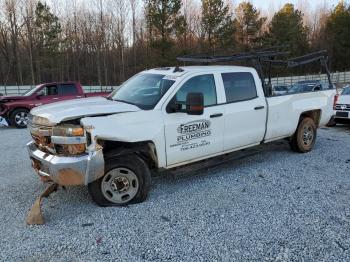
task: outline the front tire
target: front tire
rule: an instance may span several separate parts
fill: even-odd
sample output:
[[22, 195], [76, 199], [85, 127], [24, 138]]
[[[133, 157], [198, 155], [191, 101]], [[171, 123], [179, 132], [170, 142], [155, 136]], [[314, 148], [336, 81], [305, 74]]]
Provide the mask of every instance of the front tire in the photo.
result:
[[299, 123], [296, 131], [292, 137], [291, 136], [290, 145], [292, 150], [296, 152], [303, 153], [305, 153], [311, 151], [315, 143], [317, 134], [317, 128], [315, 123], [313, 119], [308, 117], [304, 117]]
[[106, 155], [105, 164], [105, 175], [99, 179], [93, 182], [88, 185], [88, 190], [94, 202], [100, 206], [123, 206], [143, 202], [147, 197], [151, 183], [151, 174], [149, 169], [145, 162], [138, 156], [134, 154], [121, 156], [111, 158]]
[[29, 110], [22, 108], [18, 109], [16, 109], [11, 113], [10, 118], [11, 125], [12, 125], [18, 128], [26, 128], [28, 123], [28, 116]]

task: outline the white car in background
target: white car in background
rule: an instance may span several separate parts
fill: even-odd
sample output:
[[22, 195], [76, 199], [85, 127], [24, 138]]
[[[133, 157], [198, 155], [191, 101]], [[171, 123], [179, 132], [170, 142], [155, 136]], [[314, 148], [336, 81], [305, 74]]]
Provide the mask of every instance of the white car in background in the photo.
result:
[[287, 93], [289, 88], [291, 87], [288, 85], [278, 85], [273, 87], [273, 91], [274, 95], [282, 95]]
[[334, 107], [335, 113], [334, 119], [336, 123], [343, 123], [347, 122], [350, 123], [350, 85], [346, 86], [338, 97], [337, 99]]

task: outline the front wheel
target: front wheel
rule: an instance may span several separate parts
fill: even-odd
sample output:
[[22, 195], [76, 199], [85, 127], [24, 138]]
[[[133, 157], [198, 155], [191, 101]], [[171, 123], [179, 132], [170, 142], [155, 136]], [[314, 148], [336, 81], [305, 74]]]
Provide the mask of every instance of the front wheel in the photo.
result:
[[120, 156], [116, 158], [110, 158], [106, 157], [105, 171], [106, 171], [104, 176], [88, 185], [89, 192], [94, 202], [100, 206], [122, 206], [142, 202], [147, 198], [151, 183], [151, 174], [149, 169], [145, 162], [141, 158], [136, 155], [127, 155], [125, 156]]
[[305, 117], [300, 121], [296, 131], [292, 137], [291, 136], [290, 145], [292, 150], [296, 152], [303, 153], [305, 153], [311, 151], [316, 141], [317, 129], [316, 125], [313, 119], [308, 117]]
[[20, 109], [16, 109], [12, 112], [10, 116], [10, 120], [11, 124], [18, 128], [26, 128], [28, 123], [28, 115], [29, 111], [27, 109], [21, 108]]

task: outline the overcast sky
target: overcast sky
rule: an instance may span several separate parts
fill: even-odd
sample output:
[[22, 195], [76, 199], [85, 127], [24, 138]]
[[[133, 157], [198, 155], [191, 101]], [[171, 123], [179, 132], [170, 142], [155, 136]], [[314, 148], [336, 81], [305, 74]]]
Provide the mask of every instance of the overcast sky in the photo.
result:
[[[330, 7], [335, 6], [341, 0], [250, 0], [251, 4], [252, 3], [259, 8], [267, 10], [271, 4], [271, 2], [273, 6], [278, 9], [278, 8], [282, 6], [286, 3], [292, 3], [296, 5], [297, 6], [302, 4], [303, 5], [307, 5], [313, 8], [317, 7], [319, 5], [326, 5]], [[232, 0], [236, 3], [242, 2], [245, 0]], [[349, 3], [349, 0], [344, 1]]]

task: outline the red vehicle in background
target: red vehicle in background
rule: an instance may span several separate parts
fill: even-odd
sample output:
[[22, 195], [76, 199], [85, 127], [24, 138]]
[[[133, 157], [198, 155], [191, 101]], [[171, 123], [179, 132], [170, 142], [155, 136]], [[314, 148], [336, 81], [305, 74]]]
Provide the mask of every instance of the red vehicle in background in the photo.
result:
[[27, 127], [28, 115], [29, 111], [33, 108], [39, 106], [51, 103], [68, 100], [88, 97], [103, 96], [108, 96], [110, 92], [103, 92], [85, 93], [80, 83], [78, 82], [55, 82], [53, 83], [47, 83], [39, 85], [32, 89], [22, 95], [14, 96], [0, 96], [0, 117], [4, 118], [9, 124], [18, 128], [23, 128]]

